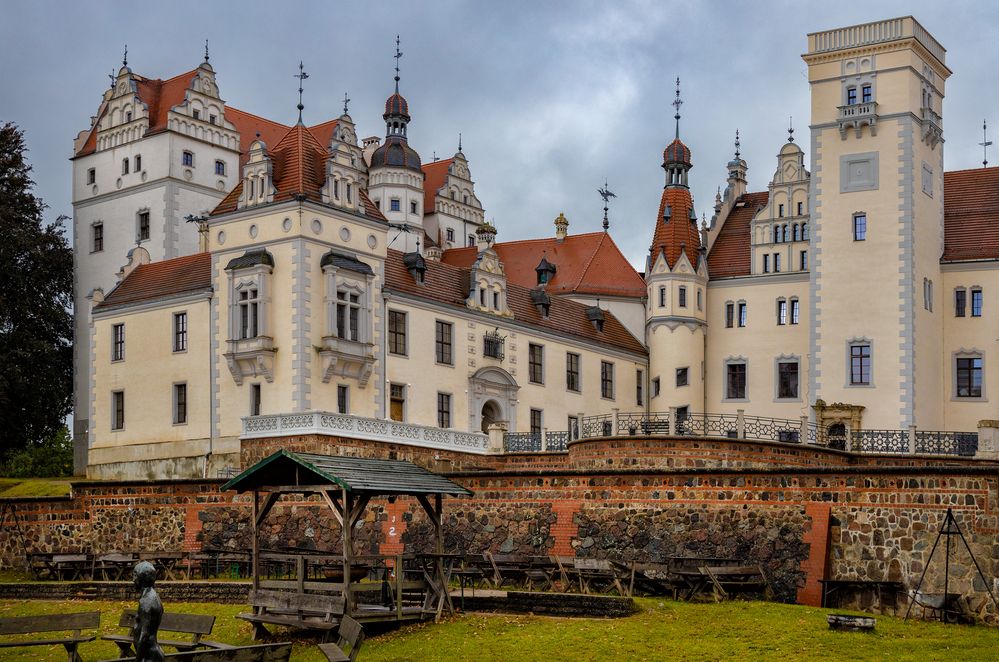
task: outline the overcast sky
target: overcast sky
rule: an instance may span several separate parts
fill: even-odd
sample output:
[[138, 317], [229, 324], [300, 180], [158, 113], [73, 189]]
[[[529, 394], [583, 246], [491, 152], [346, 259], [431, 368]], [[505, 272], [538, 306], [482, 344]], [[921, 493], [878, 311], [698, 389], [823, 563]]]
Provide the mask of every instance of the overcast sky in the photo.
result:
[[[765, 190], [792, 115], [799, 140], [807, 150], [808, 88], [802, 54], [806, 49], [805, 33], [912, 13], [948, 50], [947, 63], [952, 71], [944, 107], [947, 170], [981, 166], [982, 118], [989, 118], [999, 147], [999, 2], [892, 2], [548, 2], [534, 1], [340, 2], [62, 2], [0, 1], [0, 121], [14, 121], [25, 130], [39, 193], [49, 205], [51, 217], [70, 212], [71, 140], [88, 125], [127, 42], [132, 71], [152, 78], [167, 78], [198, 66], [207, 37], [223, 98], [234, 106], [290, 125], [296, 118], [298, 61], [306, 62], [305, 119], [311, 125], [340, 115], [345, 90], [361, 136], [384, 134], [381, 112], [392, 85], [395, 34], [402, 35], [402, 93], [408, 98], [412, 120], [408, 137], [425, 162], [453, 154], [461, 131], [477, 193], [504, 240], [552, 235], [552, 220], [564, 210], [573, 233], [600, 229], [602, 211], [597, 189], [607, 179], [616, 196], [611, 208], [612, 234], [630, 259], [642, 269], [663, 185], [662, 150], [673, 135], [674, 78], [681, 77], [683, 103], [680, 132], [693, 154], [692, 187], [696, 209], [710, 216], [716, 187], [723, 184], [735, 129], [739, 127], [752, 190]], [[999, 148], [990, 159], [999, 166]]]

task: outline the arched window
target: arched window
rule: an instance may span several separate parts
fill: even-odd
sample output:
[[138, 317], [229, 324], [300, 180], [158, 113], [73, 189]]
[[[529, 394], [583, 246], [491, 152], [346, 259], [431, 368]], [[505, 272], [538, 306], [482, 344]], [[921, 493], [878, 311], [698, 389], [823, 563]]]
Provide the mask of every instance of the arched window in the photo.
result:
[[784, 242], [788, 241], [789, 237], [788, 230], [788, 226], [789, 225], [785, 224], [782, 227], [782, 241]]
[[803, 241], [809, 239], [808, 232], [808, 228], [807, 223], [803, 223], [801, 226], [801, 238]]
[[792, 227], [793, 237], [793, 241], [799, 241], [800, 237], [799, 230], [799, 226], [796, 222]]
[[774, 226], [773, 229], [773, 236], [772, 243], [778, 243], [779, 241], [779, 226]]

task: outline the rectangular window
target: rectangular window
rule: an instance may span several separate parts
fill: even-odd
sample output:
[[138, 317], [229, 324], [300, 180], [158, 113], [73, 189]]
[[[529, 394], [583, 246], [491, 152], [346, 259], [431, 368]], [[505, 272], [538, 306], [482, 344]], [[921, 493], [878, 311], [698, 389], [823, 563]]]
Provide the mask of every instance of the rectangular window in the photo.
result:
[[734, 320], [735, 304], [731, 303], [727, 303], [725, 309], [725, 324], [726, 328], [732, 328], [734, 325]]
[[543, 346], [531, 343], [529, 345], [529, 379], [530, 383], [543, 384]]
[[215, 174], [221, 176], [225, 176], [226, 172], [226, 165], [224, 161], [220, 160], [215, 160]]
[[125, 410], [124, 391], [116, 391], [111, 393], [111, 430], [120, 430], [124, 428]]
[[402, 384], [390, 384], [390, 419], [397, 421], [403, 421], [405, 414], [405, 386]]
[[498, 359], [502, 359], [504, 355], [503, 348], [503, 339], [497, 335], [488, 334], [484, 336], [483, 351], [484, 356]]
[[397, 198], [390, 198], [390, 211], [400, 211], [400, 200]]
[[983, 298], [981, 289], [971, 289], [971, 317], [981, 317], [982, 315]]
[[336, 332], [338, 337], [343, 339], [360, 342], [360, 297], [358, 293], [345, 290], [339, 290], [336, 295]]
[[500, 297], [499, 292], [494, 291], [492, 297], [492, 304], [494, 310], [500, 310]]
[[696, 292], [696, 303], [698, 311], [703, 310], [702, 291], [699, 287]]
[[87, 170], [87, 184], [92, 185], [96, 183], [96, 172], [95, 168], [91, 168]]
[[257, 416], [261, 414], [261, 384], [251, 384], [250, 393], [250, 416]]
[[745, 399], [746, 395], [746, 364], [742, 363], [731, 363], [726, 366], [727, 373], [726, 386], [726, 399]]
[[122, 159], [122, 175], [126, 175], [129, 174], [130, 162], [128, 158]]
[[659, 295], [659, 308], [666, 308], [666, 287], [660, 286], [658, 291]]
[[[333, 184], [333, 192], [334, 198], [338, 200], [340, 198], [339, 189], [339, 179], [334, 179]], [[380, 200], [378, 204], [380, 210]]]
[[804, 271], [808, 269], [808, 252], [804, 250], [800, 252], [800, 270]]
[[785, 204], [781, 203], [778, 206], [778, 217], [784, 217], [784, 205]]
[[956, 358], [956, 385], [957, 389], [956, 393], [957, 397], [969, 397], [978, 398], [982, 397], [982, 357]]
[[451, 428], [451, 394], [438, 392], [437, 397], [437, 413], [438, 427], [443, 428]]
[[183, 383], [173, 385], [173, 397], [174, 409], [173, 424], [187, 424], [187, 385]]
[[345, 197], [347, 203], [352, 203], [352, 184], [348, 182], [345, 185]]
[[747, 303], [738, 303], [738, 327], [746, 327], [747, 323]]
[[112, 327], [112, 342], [111, 361], [119, 361], [124, 360], [125, 354], [125, 337], [124, 324], [114, 324]]
[[770, 273], [770, 258], [769, 254], [764, 254], [763, 257], [763, 268], [762, 266], [763, 273]]
[[533, 434], [541, 434], [543, 425], [543, 410], [531, 408], [530, 411], [530, 432]]
[[188, 321], [186, 312], [181, 312], [173, 314], [173, 352], [181, 352], [187, 350], [188, 334]]
[[683, 308], [687, 308], [687, 289], [683, 286], [678, 287], [678, 303], [679, 307]]
[[580, 355], [575, 353], [567, 352], [566, 357], [566, 387], [568, 391], [580, 392]]
[[601, 361], [601, 395], [603, 398], [614, 399], [614, 364], [606, 361]]
[[857, 103], [857, 91], [855, 87], [851, 87], [847, 89], [847, 105], [853, 105]]
[[867, 344], [856, 344], [850, 346], [850, 364], [851, 368], [850, 381], [851, 385], [869, 385], [871, 381], [871, 347]]
[[639, 407], [644, 405], [644, 371], [640, 369], [636, 369], [636, 403]]
[[95, 223], [92, 227], [92, 252], [98, 252], [103, 251], [104, 243], [104, 232], [103, 223]]
[[446, 240], [452, 243], [455, 239], [455, 233], [453, 228], [447, 228], [446, 231]]
[[781, 259], [780, 261], [781, 256], [779, 253], [775, 253], [773, 256], [774, 272], [777, 273], [781, 271]]
[[675, 373], [676, 377], [675, 381], [677, 387], [683, 387], [689, 384], [688, 378], [688, 374], [689, 370], [688, 367], [684, 367], [680, 368], [677, 368]]
[[193, 119], [197, 120], [200, 119], [200, 111], [197, 109], [193, 109], [192, 112]]
[[141, 155], [136, 155], [134, 158], [134, 172], [141, 172], [141, 167], [142, 163], [141, 159]]
[[778, 300], [777, 305], [777, 325], [787, 325], [787, 300]]
[[797, 362], [778, 362], [778, 398], [783, 399], [798, 399], [799, 364]]
[[410, 201], [410, 213], [412, 214], [416, 214], [417, 212], [417, 202], [415, 201]]
[[863, 103], [868, 103], [872, 101], [872, 85], [866, 84], [862, 86], [861, 94], [861, 98]]
[[797, 205], [797, 215], [803, 215], [803, 202], [798, 202]]
[[239, 328], [238, 339], [246, 339], [255, 338], [258, 334], [258, 317], [259, 307], [258, 290], [254, 288], [240, 290], [238, 302], [239, 312]]
[[407, 355], [407, 313], [390, 309], [389, 313], [388, 326], [389, 353], [399, 355]]
[[652, 397], [658, 397], [661, 392], [661, 381], [659, 377], [657, 377], [652, 380]]
[[472, 247], [476, 245], [476, 241], [475, 236], [471, 234], [467, 236], [467, 246]]
[[349, 387], [346, 385], [337, 385], [337, 411], [341, 414], [349, 414]]
[[210, 114], [209, 119], [209, 123], [213, 125], [217, 124], [217, 116], [213, 114]]
[[867, 222], [866, 214], [855, 214], [853, 217], [853, 237], [855, 241], [862, 241], [866, 240]]
[[138, 239], [141, 241], [150, 240], [150, 211], [143, 211], [138, 213]]
[[435, 324], [435, 354], [437, 363], [448, 365], [453, 365], [453, 324], [443, 321], [437, 320]]
[[798, 299], [792, 299], [790, 303], [791, 305], [791, 317], [790, 322], [792, 325], [796, 325], [799, 323], [800, 315], [800, 304]]
[[194, 157], [193, 152], [187, 151], [183, 151], [182, 156], [182, 165], [184, 166], [193, 167], [194, 163]]
[[966, 290], [962, 289], [957, 289], [955, 292], [955, 317], [965, 317], [966, 313], [966, 303], [967, 297]]

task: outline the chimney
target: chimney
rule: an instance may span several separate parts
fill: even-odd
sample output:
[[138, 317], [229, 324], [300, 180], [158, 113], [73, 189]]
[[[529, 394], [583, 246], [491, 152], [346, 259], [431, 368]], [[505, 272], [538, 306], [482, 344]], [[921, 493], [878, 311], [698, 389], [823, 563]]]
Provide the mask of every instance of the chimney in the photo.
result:
[[559, 242], [563, 241], [568, 234], [568, 228], [569, 222], [561, 211], [559, 215], [555, 220], [554, 223], [556, 230], [555, 236]]
[[495, 243], [495, 239], [497, 232], [495, 227], [490, 222], [485, 222], [477, 228], [475, 232], [476, 236], [476, 246], [479, 254], [488, 249]]
[[127, 255], [128, 259], [127, 263], [120, 268], [117, 277], [117, 282], [120, 283], [137, 267], [143, 264], [147, 264], [151, 262], [150, 256], [147, 250], [140, 246], [136, 246], [129, 251]]

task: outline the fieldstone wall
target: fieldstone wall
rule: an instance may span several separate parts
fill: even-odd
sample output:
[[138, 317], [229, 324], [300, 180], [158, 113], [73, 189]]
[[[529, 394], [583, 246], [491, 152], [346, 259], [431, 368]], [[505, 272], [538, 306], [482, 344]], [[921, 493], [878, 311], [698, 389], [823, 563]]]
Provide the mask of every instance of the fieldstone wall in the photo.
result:
[[[444, 541], [445, 552], [469, 551], [475, 553], [485, 552], [534, 556], [550, 554], [554, 543], [551, 529], [557, 518], [550, 504], [541, 504], [525, 502], [483, 503], [476, 500], [448, 500], [445, 516]], [[408, 523], [402, 540], [406, 547], [421, 551], [432, 551], [434, 546], [433, 527], [417, 505], [404, 516]]]

